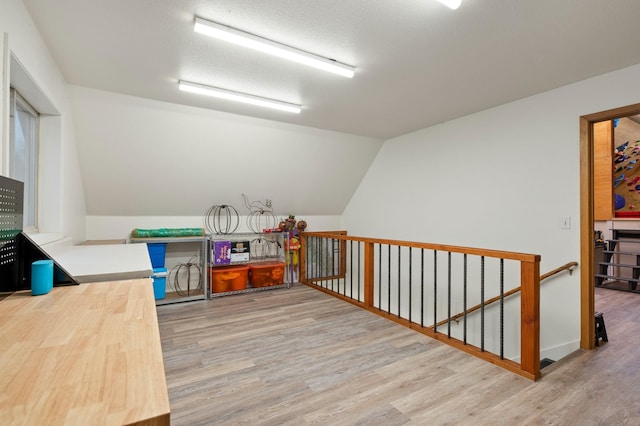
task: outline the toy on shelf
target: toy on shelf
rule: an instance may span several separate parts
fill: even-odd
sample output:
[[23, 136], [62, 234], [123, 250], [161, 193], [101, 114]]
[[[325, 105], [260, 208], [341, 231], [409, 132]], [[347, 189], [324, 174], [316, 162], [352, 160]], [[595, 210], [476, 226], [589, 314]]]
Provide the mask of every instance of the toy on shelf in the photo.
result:
[[299, 233], [304, 231], [307, 226], [307, 222], [303, 220], [297, 221], [296, 220], [294, 215], [289, 215], [287, 219], [281, 220], [279, 226], [285, 234], [285, 241], [284, 239], [286, 261], [289, 270], [287, 272], [290, 278], [290, 282], [297, 282], [299, 279], [299, 251], [301, 247], [299, 236]]
[[279, 228], [284, 232], [293, 232], [296, 228], [296, 220], [294, 215], [289, 215], [287, 219], [282, 219], [279, 224]]
[[284, 239], [285, 249], [286, 263], [289, 267], [289, 271], [288, 271], [291, 282], [297, 282], [299, 278], [298, 272], [299, 262], [299, 251], [301, 246], [299, 240], [298, 236], [289, 235], [285, 235], [285, 241]]

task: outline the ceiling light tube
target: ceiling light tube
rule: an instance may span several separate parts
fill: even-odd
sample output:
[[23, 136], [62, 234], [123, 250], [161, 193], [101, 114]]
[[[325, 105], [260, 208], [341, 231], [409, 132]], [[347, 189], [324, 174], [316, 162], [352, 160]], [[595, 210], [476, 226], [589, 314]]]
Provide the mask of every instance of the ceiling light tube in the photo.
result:
[[355, 71], [355, 67], [351, 66], [288, 46], [217, 23], [196, 17], [195, 20], [194, 31], [216, 38], [242, 46], [246, 47], [316, 68], [350, 78], [354, 76]]
[[179, 89], [183, 91], [235, 101], [274, 109], [288, 112], [297, 113], [301, 113], [301, 105], [265, 98], [257, 96], [234, 91], [190, 82], [179, 81]]
[[441, 3], [450, 8], [454, 10], [458, 8], [461, 4], [461, 0], [437, 0]]

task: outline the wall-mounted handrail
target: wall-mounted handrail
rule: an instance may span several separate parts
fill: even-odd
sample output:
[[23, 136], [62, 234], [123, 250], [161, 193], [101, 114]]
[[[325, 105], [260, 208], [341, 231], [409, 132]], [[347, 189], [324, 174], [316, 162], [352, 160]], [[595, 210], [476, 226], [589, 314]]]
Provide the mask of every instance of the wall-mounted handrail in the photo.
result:
[[[344, 300], [516, 373], [533, 380], [540, 378], [540, 255], [439, 244], [347, 236], [347, 231], [301, 232], [300, 271], [300, 282]], [[488, 300], [481, 303], [480, 332], [473, 331], [467, 339], [467, 323], [452, 331], [451, 318], [452, 306], [461, 304], [461, 300], [453, 300], [464, 292], [464, 307], [467, 303], [467, 292], [483, 302], [485, 289], [491, 291], [499, 282], [500, 294], [499, 321], [492, 315], [487, 316], [488, 325], [485, 325], [485, 310]], [[519, 316], [520, 339], [519, 356], [510, 356], [518, 361], [505, 357], [504, 338], [514, 334], [504, 332], [504, 298], [513, 293], [503, 291], [506, 274], [510, 281], [519, 279], [521, 294]], [[494, 331], [485, 332], [485, 328], [499, 326], [499, 340], [494, 340]], [[437, 320], [446, 314], [448, 327], [437, 328], [442, 323]], [[467, 289], [467, 264], [472, 275]], [[462, 263], [464, 267], [464, 291], [461, 276]], [[512, 263], [519, 264], [519, 271], [511, 267]], [[485, 335], [491, 340], [485, 345]], [[518, 349], [510, 345], [509, 352]], [[463, 329], [465, 337], [459, 337]], [[510, 268], [504, 268], [507, 261]]]
[[573, 268], [577, 267], [579, 262], [573, 261], [559, 267], [544, 274], [540, 276], [540, 281], [546, 280], [547, 279], [565, 270], [568, 270], [570, 274], [573, 272]]
[[[484, 305], [485, 307], [501, 300], [501, 296], [496, 296], [480, 304], [476, 305], [470, 308], [465, 311], [452, 316], [450, 319], [446, 319], [441, 321], [436, 324], [436, 327], [442, 326], [450, 321], [456, 321], [463, 317], [465, 313], [468, 314], [478, 310]], [[541, 283], [548, 278], [561, 272], [567, 270], [571, 273], [573, 268], [578, 266], [578, 262], [573, 261], [566, 264], [544, 274], [540, 276]], [[521, 291], [522, 288], [518, 287], [503, 293], [502, 299], [506, 298]]]

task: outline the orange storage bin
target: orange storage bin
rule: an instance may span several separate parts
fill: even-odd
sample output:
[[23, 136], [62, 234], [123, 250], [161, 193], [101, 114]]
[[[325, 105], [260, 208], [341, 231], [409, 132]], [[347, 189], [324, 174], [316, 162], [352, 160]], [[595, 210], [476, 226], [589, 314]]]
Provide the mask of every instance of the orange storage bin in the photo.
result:
[[257, 263], [249, 265], [250, 273], [250, 284], [254, 287], [263, 287], [283, 284], [284, 280], [284, 272], [285, 264], [282, 262], [270, 262], [266, 263]]
[[216, 293], [241, 290], [246, 288], [248, 277], [249, 268], [246, 266], [238, 266], [234, 267], [210, 267], [210, 272], [211, 292]]

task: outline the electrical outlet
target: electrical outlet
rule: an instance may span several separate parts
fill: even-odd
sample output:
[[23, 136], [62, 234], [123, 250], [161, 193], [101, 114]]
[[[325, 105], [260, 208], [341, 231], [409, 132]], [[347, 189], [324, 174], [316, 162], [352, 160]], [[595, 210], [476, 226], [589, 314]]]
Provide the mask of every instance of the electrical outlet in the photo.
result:
[[560, 222], [560, 228], [563, 229], [571, 229], [571, 217], [561, 217]]

